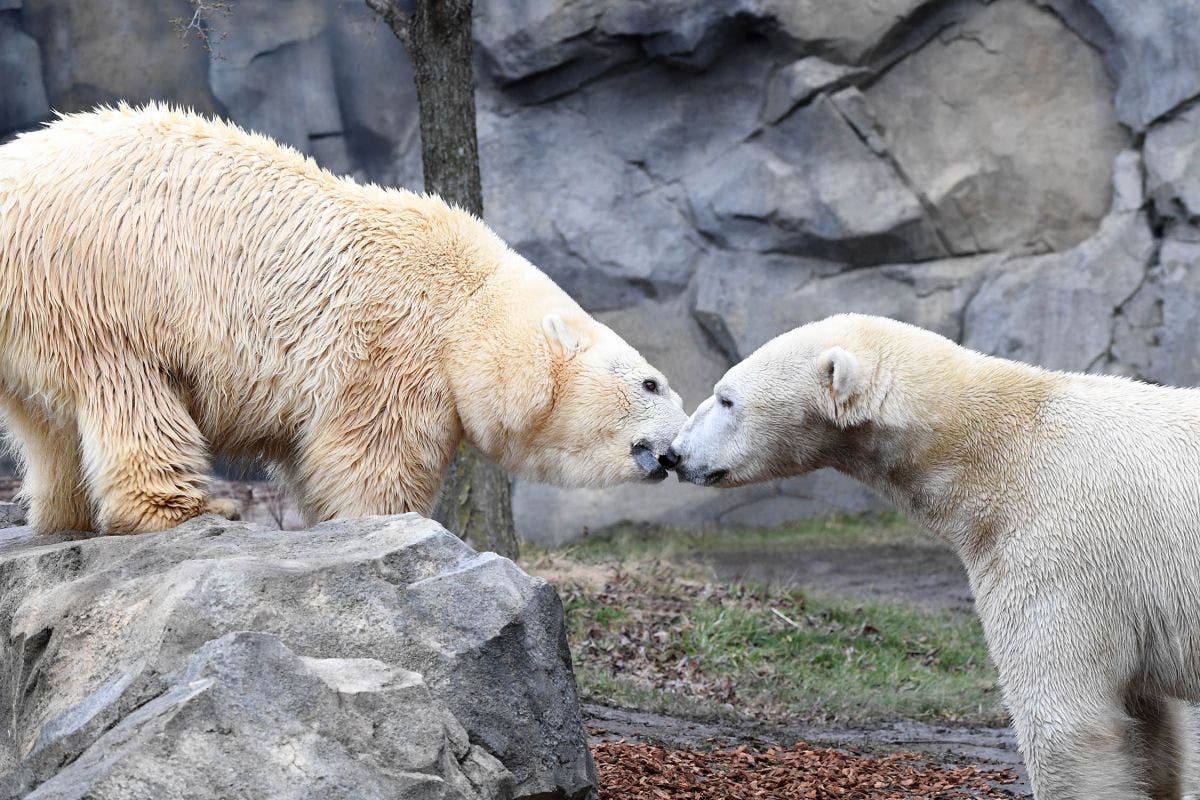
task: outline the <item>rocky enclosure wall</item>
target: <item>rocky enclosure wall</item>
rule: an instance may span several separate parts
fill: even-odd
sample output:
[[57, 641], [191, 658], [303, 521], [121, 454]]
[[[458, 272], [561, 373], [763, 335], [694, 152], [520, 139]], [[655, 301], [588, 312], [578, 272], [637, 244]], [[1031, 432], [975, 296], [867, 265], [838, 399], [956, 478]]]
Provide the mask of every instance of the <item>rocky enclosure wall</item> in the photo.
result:
[[[1064, 369], [1122, 373], [1177, 385], [1200, 382], [1200, 348], [1193, 344], [1200, 280], [1200, 7], [1189, 0], [711, 0], [476, 0], [479, 124], [487, 219], [505, 238], [670, 374], [691, 410], [727, 367], [779, 332], [839, 310], [878, 313], [914, 322], [984, 351]], [[414, 92], [405, 53], [384, 27], [353, 0], [237, 0], [230, 15], [214, 19], [213, 52], [179, 43], [172, 20], [192, 15], [184, 0], [0, 0], [0, 135], [35, 124], [55, 109], [75, 110], [114, 100], [167, 99], [223, 115], [296, 146], [332, 170], [388, 184], [419, 187], [420, 167]], [[515, 492], [518, 522], [525, 535], [548, 541], [628, 518], [682, 523], [769, 524], [831, 510], [860, 510], [879, 502], [838, 475], [820, 475], [727, 493], [676, 485], [569, 492], [521, 483]]]

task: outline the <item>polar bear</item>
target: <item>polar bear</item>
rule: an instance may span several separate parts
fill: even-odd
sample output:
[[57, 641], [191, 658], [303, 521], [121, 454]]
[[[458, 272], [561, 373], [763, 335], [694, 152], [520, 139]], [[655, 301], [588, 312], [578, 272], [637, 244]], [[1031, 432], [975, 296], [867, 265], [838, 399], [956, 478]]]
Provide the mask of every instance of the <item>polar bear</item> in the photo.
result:
[[65, 116], [0, 148], [0, 408], [24, 465], [31, 524], [41, 531], [84, 528], [125, 534], [164, 529], [216, 506], [205, 491], [211, 453], [267, 459], [294, 488], [307, 520], [429, 510], [451, 455], [464, 436], [503, 467], [533, 480], [589, 486], [666, 477], [658, 460], [687, 417], [665, 376], [472, 216], [433, 197], [357, 183], [323, 171], [303, 155], [234, 126], [158, 105]]
[[680, 478], [711, 486], [734, 486], [832, 467], [875, 488], [958, 551], [965, 568], [1038, 800], [1128, 800], [1181, 797], [1184, 752], [1195, 745], [1184, 738], [1187, 703], [1200, 701], [1200, 391], [1152, 386], [1122, 378], [1058, 373], [973, 352], [933, 333], [889, 319], [842, 314], [783, 334], [728, 371], [672, 444]]

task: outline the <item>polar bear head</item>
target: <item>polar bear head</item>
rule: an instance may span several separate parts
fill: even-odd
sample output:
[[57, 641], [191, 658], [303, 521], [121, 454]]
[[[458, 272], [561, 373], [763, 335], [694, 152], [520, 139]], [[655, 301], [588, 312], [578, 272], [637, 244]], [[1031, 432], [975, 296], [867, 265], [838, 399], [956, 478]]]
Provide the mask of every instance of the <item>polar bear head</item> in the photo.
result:
[[471, 350], [454, 370], [454, 390], [464, 433], [485, 455], [522, 478], [564, 486], [596, 487], [631, 481], [661, 480], [667, 476], [667, 450], [687, 418], [679, 395], [670, 388], [667, 378], [619, 336], [571, 302], [556, 288], [531, 286], [528, 276], [522, 278], [524, 308], [505, 303], [505, 324], [479, 322], [474, 328], [491, 331], [486, 339], [473, 338]]
[[703, 485], [728, 487], [800, 474], [826, 466], [837, 466], [869, 421], [877, 421], [882, 399], [887, 395], [880, 373], [880, 342], [890, 341], [887, 326], [917, 330], [901, 323], [858, 315], [841, 315], [802, 327], [775, 338], [728, 371], [716, 385], [712, 396], [699, 406], [673, 443], [668, 460], [678, 460], [679, 479]]
[[668, 448], [687, 418], [680, 396], [671, 389], [664, 374], [649, 364], [637, 351], [607, 327], [591, 319], [550, 313], [543, 318], [541, 326], [549, 349], [554, 390], [553, 400], [525, 457], [524, 473], [561, 485], [596, 486], [634, 480], [660, 480], [666, 477]]

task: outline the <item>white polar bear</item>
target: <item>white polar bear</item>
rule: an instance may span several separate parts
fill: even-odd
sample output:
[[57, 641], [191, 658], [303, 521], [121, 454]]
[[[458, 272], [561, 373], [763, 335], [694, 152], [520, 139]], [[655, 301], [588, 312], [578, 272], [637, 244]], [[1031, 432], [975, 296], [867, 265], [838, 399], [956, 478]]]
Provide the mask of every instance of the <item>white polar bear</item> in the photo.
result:
[[1157, 387], [1120, 378], [1058, 373], [969, 351], [936, 334], [889, 319], [843, 314], [793, 330], [769, 342], [725, 375], [673, 443], [681, 479], [712, 486], [733, 486], [833, 467], [874, 487], [956, 549], [968, 571], [978, 610], [1038, 800], [1126, 800], [1180, 798], [1187, 770], [1186, 703], [1200, 701], [1200, 391]]
[[429, 510], [453, 451], [464, 437], [506, 468], [535, 480], [591, 486], [666, 476], [658, 461], [687, 417], [664, 376], [474, 217], [437, 199], [338, 179], [298, 153], [228, 124], [158, 106], [68, 116], [0, 147], [0, 419], [23, 461], [31, 524], [41, 531], [99, 528], [114, 534], [167, 528], [214, 507], [206, 490], [210, 452], [268, 460], [288, 480], [310, 520]]

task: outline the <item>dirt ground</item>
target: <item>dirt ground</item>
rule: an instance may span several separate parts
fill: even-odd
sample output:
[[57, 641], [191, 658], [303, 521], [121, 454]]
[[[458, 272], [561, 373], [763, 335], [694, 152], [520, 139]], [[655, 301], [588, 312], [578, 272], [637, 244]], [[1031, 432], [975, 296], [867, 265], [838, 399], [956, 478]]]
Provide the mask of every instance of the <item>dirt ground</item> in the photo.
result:
[[[749, 746], [764, 750], [771, 747], [790, 747], [799, 742], [881, 757], [900, 752], [912, 752], [938, 765], [970, 765], [983, 770], [1007, 770], [1016, 780], [994, 787], [997, 794], [966, 794], [962, 796], [1029, 798], [1031, 792], [1011, 727], [939, 725], [913, 721], [901, 721], [858, 727], [814, 723], [777, 725], [767, 723], [705, 722], [663, 714], [588, 703], [583, 709], [592, 743], [611, 741], [645, 742], [689, 750]], [[845, 546], [802, 542], [788, 548], [727, 547], [679, 557], [707, 563], [720, 580], [755, 582], [866, 600], [898, 600], [934, 609], [973, 614], [973, 604], [965, 571], [953, 552], [937, 543], [909, 544], [848, 542]]]
[[773, 548], [769, 551], [745, 548], [713, 550], [701, 556], [721, 579], [751, 581], [777, 586], [797, 586], [816, 591], [866, 600], [900, 600], [927, 607], [973, 613], [973, 602], [965, 571], [957, 556], [948, 548], [932, 543], [925, 545], [852, 543], [845, 546], [798, 545], [790, 549]]

